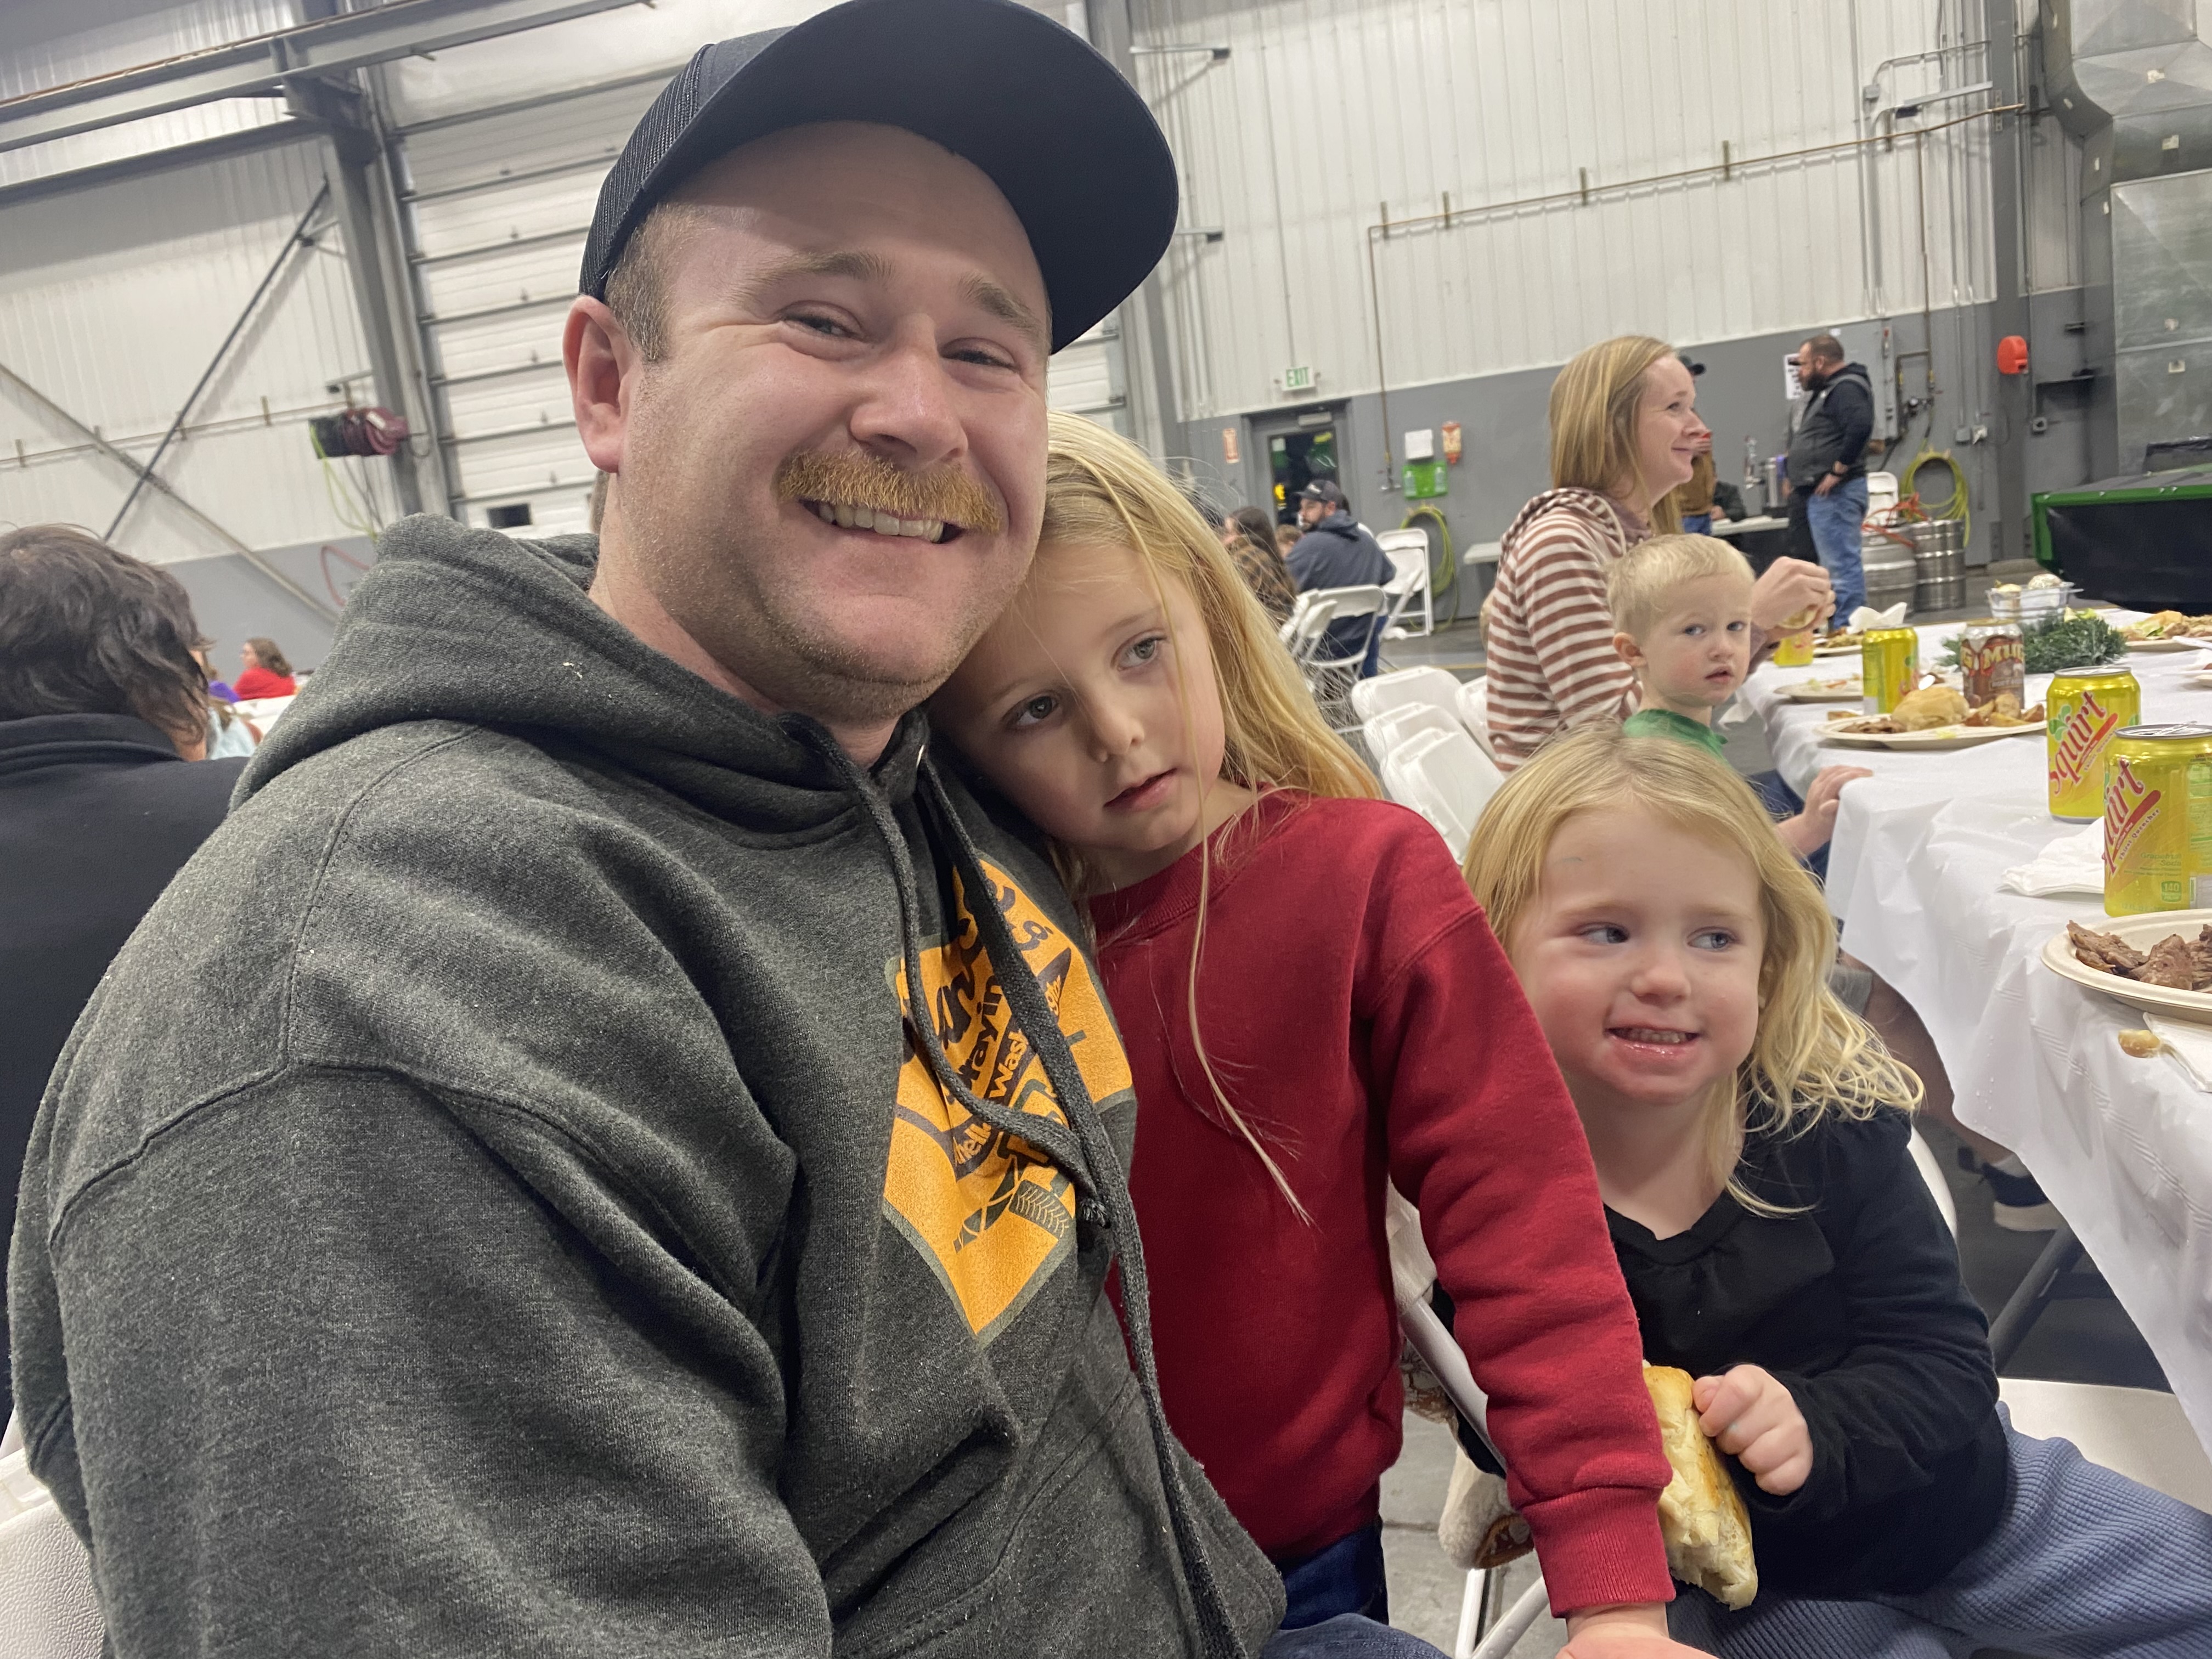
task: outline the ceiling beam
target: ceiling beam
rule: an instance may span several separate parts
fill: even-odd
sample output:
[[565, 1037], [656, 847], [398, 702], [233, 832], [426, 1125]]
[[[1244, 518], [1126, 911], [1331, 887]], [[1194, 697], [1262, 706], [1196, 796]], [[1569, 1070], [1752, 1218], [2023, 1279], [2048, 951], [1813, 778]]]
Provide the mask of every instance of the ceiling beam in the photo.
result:
[[640, 0], [395, 0], [376, 9], [343, 14], [284, 30], [0, 100], [0, 152], [227, 98], [276, 94], [297, 78], [344, 72], [638, 3]]

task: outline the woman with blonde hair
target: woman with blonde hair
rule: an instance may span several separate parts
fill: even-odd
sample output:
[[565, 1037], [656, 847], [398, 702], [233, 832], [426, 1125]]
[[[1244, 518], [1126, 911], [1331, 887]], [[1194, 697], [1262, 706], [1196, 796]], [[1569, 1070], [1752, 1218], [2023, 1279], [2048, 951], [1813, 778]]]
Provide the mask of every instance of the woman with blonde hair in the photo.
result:
[[1441, 838], [1412, 812], [1376, 799], [1373, 781], [1322, 720], [1273, 629], [1195, 510], [1137, 448], [1079, 417], [1052, 416], [1042, 542], [1025, 587], [931, 704], [933, 726], [1048, 836], [1091, 920], [1139, 1102], [1131, 1189], [1143, 1237], [1161, 1389], [1171, 1426], [1285, 1577], [1288, 1627], [1387, 1616], [1378, 1484], [1400, 1452], [1402, 1392], [1383, 1211], [1391, 1183], [1414, 1203], [1447, 1291], [1471, 1309], [1463, 1342], [1559, 1610], [1589, 1654], [1673, 1656], [1660, 1606], [1668, 1589], [1655, 1504], [1668, 1479], [1582, 1136], [1540, 1033]]
[[2034, 1655], [2179, 1659], [2203, 1652], [2212, 1622], [2212, 1518], [2084, 1461], [2071, 1444], [2019, 1435], [2002, 1414], [1982, 1314], [1961, 1283], [1954, 1242], [1910, 1151], [1920, 1083], [1828, 989], [1835, 929], [1820, 890], [1783, 847], [1757, 798], [1718, 758], [1687, 743], [1599, 727], [1562, 738], [1506, 782], [1479, 823], [1464, 866], [1470, 889], [1492, 918], [1565, 1079], [1589, 1139], [1618, 1263], [1637, 1310], [1646, 1361], [1688, 1371], [1698, 1425], [1716, 1444], [1748, 1515], [1756, 1585], [1718, 1583], [1733, 1610], [1686, 1586], [1668, 1611], [1676, 1638], [1723, 1659], [1936, 1659], [1995, 1647]]
[[[1656, 532], [1679, 528], [1668, 495], [1692, 476], [1698, 443], [1711, 435], [1695, 413], [1695, 380], [1670, 345], [1647, 336], [1623, 336], [1589, 348], [1567, 363], [1554, 383], [1549, 402], [1551, 488], [1529, 501], [1506, 532], [1488, 615], [1489, 714], [1492, 743], [1500, 767], [1510, 772], [1561, 729], [1625, 719], [1637, 707], [1633, 674], [1613, 650], [1606, 582], [1611, 563]], [[1753, 621], [1767, 635], [1796, 612], [1832, 604], [1826, 577], [1816, 565], [1782, 559], [1760, 578], [1754, 592]]]

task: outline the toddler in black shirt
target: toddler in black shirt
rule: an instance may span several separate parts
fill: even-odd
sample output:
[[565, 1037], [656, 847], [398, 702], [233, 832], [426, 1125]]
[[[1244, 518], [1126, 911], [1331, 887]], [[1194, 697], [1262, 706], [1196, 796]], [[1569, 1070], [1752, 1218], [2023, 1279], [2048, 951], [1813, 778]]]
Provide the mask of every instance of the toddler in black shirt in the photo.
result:
[[1591, 728], [1556, 742], [1519, 770], [1486, 808], [1468, 854], [1466, 874], [1516, 967], [1583, 1117], [1648, 1362], [1690, 1370], [1703, 1428], [1726, 1454], [1751, 1517], [1760, 1593], [1741, 1613], [1684, 1587], [1669, 1612], [1676, 1639], [1735, 1659], [1832, 1654], [1937, 1659], [1995, 1645], [2029, 1654], [2172, 1659], [2204, 1653], [2212, 1622], [2212, 1518], [2081, 1459], [2071, 1444], [2019, 1436], [2002, 1417], [1982, 1316], [1960, 1282], [1954, 1243], [1911, 1156], [1909, 1116], [1920, 1085], [1826, 987], [1837, 946], [1820, 891], [1783, 847], [1749, 787], [1717, 758], [1681, 742]]

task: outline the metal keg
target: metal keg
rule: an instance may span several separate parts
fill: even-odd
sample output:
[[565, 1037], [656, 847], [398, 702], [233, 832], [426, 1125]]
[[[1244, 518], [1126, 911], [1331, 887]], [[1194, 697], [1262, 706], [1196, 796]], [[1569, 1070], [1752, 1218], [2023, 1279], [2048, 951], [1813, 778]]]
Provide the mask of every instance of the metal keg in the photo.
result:
[[1917, 547], [1914, 555], [1914, 610], [1922, 612], [1962, 608], [1966, 603], [1966, 580], [1964, 573], [1965, 526], [1959, 520], [1937, 520], [1913, 526], [1911, 532]]
[[1867, 606], [1883, 611], [1901, 601], [1910, 603], [1916, 596], [1916, 563], [1918, 549], [1905, 527], [1885, 532], [1869, 530], [1863, 536], [1861, 553]]

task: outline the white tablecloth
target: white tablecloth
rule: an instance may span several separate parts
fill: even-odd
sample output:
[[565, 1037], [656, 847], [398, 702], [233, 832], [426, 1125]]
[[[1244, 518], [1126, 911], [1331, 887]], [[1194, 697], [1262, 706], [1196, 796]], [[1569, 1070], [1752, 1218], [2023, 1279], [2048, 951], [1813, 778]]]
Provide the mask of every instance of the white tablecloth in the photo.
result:
[[[2199, 1437], [2212, 1451], [2212, 1101], [2170, 1059], [2134, 1060], [2118, 1048], [2117, 1031], [2145, 1024], [2142, 1014], [2051, 973], [2036, 960], [2045, 941], [2071, 918], [2098, 926], [2102, 900], [2089, 895], [2030, 898], [2000, 889], [2001, 874], [2075, 829], [2048, 816], [2041, 738], [2020, 736], [1969, 750], [1917, 754], [1835, 748], [1818, 740], [1829, 705], [1793, 703], [1779, 695], [1788, 683], [1852, 672], [1848, 656], [1786, 671], [1762, 665], [1743, 695], [1765, 725], [1778, 770], [1798, 790], [1825, 764], [1867, 764], [1876, 775], [1846, 787], [1830, 856], [1829, 901], [1844, 924], [1843, 945], [1892, 983], [1920, 1012], [1952, 1077], [1960, 1119], [2016, 1152], [2074, 1229], [2156, 1355]], [[2212, 721], [2212, 691], [2183, 684], [2199, 660], [2190, 655], [2131, 653], [2126, 663], [2142, 684], [2145, 720]], [[1921, 629], [1923, 666], [1931, 667], [1957, 623]], [[2027, 683], [2030, 703], [2045, 695], [2045, 678]]]

